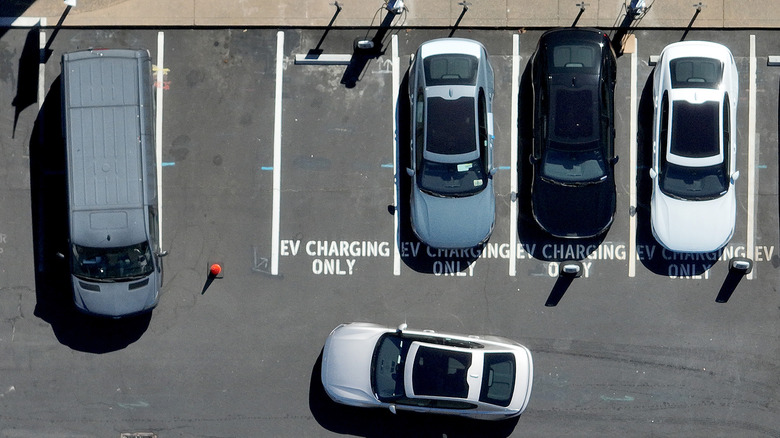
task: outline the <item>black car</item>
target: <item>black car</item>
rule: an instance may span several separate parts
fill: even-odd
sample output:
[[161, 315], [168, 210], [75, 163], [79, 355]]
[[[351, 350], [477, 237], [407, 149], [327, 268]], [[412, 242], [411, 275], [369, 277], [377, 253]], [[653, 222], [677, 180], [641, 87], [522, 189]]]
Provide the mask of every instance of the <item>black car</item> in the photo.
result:
[[554, 29], [543, 34], [531, 61], [534, 105], [533, 148], [530, 159], [533, 165], [532, 206], [534, 218], [541, 228], [556, 237], [583, 238], [598, 236], [606, 231], [613, 221], [616, 204], [614, 169], [617, 158], [614, 154], [614, 88], [616, 77], [616, 59], [609, 38], [597, 29], [571, 29]]

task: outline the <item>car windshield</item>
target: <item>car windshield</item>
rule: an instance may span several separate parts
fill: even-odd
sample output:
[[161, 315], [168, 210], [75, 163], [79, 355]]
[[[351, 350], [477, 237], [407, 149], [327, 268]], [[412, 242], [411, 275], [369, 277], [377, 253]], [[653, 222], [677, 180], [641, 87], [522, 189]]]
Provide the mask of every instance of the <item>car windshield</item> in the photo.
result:
[[412, 384], [415, 395], [466, 398], [468, 394], [469, 388], [467, 381], [467, 372], [471, 365], [471, 353], [424, 346], [420, 346], [414, 359], [412, 375]]
[[674, 101], [672, 109], [672, 133], [670, 141], [670, 153], [683, 157], [694, 158], [701, 158], [714, 156], [720, 154], [719, 115], [719, 101], [708, 101], [700, 104], [696, 104], [685, 101]]
[[721, 81], [723, 66], [722, 62], [716, 59], [699, 57], [685, 57], [671, 60], [669, 64], [672, 83], [672, 88], [706, 88], [717, 89]]
[[482, 158], [462, 163], [443, 163], [427, 160], [422, 160], [422, 166], [418, 174], [418, 183], [421, 189], [434, 196], [447, 197], [469, 196], [479, 192], [486, 187], [486, 175]]
[[445, 85], [474, 85], [476, 82], [478, 67], [478, 59], [474, 56], [462, 54], [440, 54], [426, 57], [424, 61], [424, 67], [426, 86]]
[[585, 184], [599, 181], [607, 177], [607, 168], [603, 155], [596, 142], [585, 145], [587, 149], [576, 147], [584, 145], [572, 145], [551, 143], [545, 150], [541, 168], [543, 178], [562, 184]]
[[670, 196], [679, 199], [697, 201], [715, 199], [726, 193], [729, 183], [724, 163], [712, 166], [700, 167], [686, 167], [667, 162], [664, 171], [660, 176], [659, 185], [661, 191]]
[[386, 334], [378, 342], [373, 356], [371, 370], [371, 382], [373, 390], [380, 401], [391, 401], [404, 395], [403, 368], [404, 361], [411, 342], [395, 334]]
[[438, 154], [454, 155], [472, 152], [477, 148], [476, 133], [476, 120], [475, 99], [471, 97], [461, 97], [450, 101], [440, 97], [431, 97], [427, 99], [426, 151]]
[[480, 395], [480, 401], [506, 407], [511, 403], [515, 380], [515, 356], [510, 353], [487, 353], [484, 360], [483, 377]]
[[98, 281], [125, 281], [147, 276], [153, 272], [152, 255], [147, 241], [139, 244], [116, 248], [93, 248], [72, 244], [73, 260], [73, 274], [78, 277]]

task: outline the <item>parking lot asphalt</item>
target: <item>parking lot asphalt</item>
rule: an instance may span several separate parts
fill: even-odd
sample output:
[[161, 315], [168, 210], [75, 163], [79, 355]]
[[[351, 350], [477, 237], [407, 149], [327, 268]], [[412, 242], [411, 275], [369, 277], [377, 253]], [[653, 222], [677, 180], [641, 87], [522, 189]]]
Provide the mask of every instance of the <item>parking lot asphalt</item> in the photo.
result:
[[[294, 60], [316, 48], [328, 54], [351, 54], [355, 38], [373, 36], [377, 29], [62, 29], [41, 39], [41, 29], [9, 29], [0, 38], [0, 99], [0, 144], [4, 153], [0, 182], [0, 437], [70, 436], [103, 437], [132, 432], [181, 437], [202, 436], [624, 436], [778, 436], [779, 279], [778, 114], [780, 71], [767, 65], [767, 57], [780, 51], [774, 30], [635, 30], [636, 52], [619, 56], [616, 101], [618, 207], [614, 225], [602, 239], [574, 243], [549, 238], [534, 228], [528, 206], [527, 141], [527, 62], [542, 31], [464, 29], [454, 34], [484, 42], [497, 76], [495, 101], [497, 221], [493, 236], [482, 251], [440, 252], [418, 242], [409, 230], [406, 155], [405, 75], [410, 56], [422, 41], [450, 34], [450, 29], [404, 29], [385, 34], [382, 54], [345, 65], [303, 65]], [[162, 204], [165, 281], [160, 305], [151, 315], [124, 321], [100, 321], [78, 315], [71, 308], [64, 262], [55, 255], [65, 247], [64, 169], [59, 106], [59, 56], [67, 51], [107, 45], [147, 48], [156, 61], [157, 87], [162, 93]], [[740, 74], [737, 231], [723, 253], [701, 256], [670, 254], [656, 244], [649, 230], [648, 128], [653, 68], [649, 58], [680, 38], [720, 41], [733, 51]], [[529, 408], [518, 420], [493, 424], [341, 408], [328, 401], [318, 382], [318, 357], [327, 333], [341, 322], [366, 321], [444, 331], [505, 336], [527, 345], [534, 354], [535, 380]], [[749, 256], [755, 263], [751, 278], [730, 276], [727, 264], [732, 256]], [[558, 277], [561, 261], [580, 258], [586, 274], [574, 280]], [[225, 277], [207, 281], [209, 264], [221, 263]], [[41, 41], [49, 43], [46, 63], [38, 63]]]

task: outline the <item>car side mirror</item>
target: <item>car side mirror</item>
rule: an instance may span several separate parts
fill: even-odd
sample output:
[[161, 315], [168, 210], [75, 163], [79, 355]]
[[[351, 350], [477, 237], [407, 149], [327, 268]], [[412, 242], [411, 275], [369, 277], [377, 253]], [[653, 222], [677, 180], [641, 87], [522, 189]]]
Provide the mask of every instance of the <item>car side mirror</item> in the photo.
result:
[[613, 166], [617, 164], [619, 160], [619, 156], [615, 155], [610, 161], [611, 165], [613, 165]]
[[159, 257], [163, 257], [168, 255], [168, 251], [167, 250], [163, 250], [161, 251], [157, 251], [156, 254]]
[[413, 169], [409, 168], [406, 168], [406, 172], [409, 176], [413, 177], [415, 173]]
[[733, 184], [736, 182], [740, 175], [740, 173], [739, 171], [735, 171], [735, 172], [731, 174], [731, 184]]
[[652, 169], [649, 169], [650, 178], [652, 179], [656, 179], [658, 175], [655, 169], [654, 168], [650, 168]]
[[489, 176], [492, 177], [496, 174], [498, 169], [496, 167], [492, 167], [489, 172]]
[[56, 252], [56, 254], [55, 254], [57, 258], [65, 260], [63, 259], [65, 259], [65, 255], [61, 252]]
[[394, 404], [390, 404], [388, 408], [392, 414], [397, 414], [396, 405]]
[[400, 333], [407, 329], [407, 327], [408, 327], [406, 323], [401, 323], [397, 328], [397, 333], [401, 334]]

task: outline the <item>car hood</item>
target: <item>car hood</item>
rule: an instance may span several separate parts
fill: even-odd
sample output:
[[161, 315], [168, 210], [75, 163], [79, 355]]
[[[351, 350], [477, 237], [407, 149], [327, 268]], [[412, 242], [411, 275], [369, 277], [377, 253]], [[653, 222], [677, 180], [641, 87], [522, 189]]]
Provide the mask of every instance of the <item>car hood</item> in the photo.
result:
[[137, 314], [153, 309], [157, 305], [159, 294], [156, 283], [156, 272], [145, 278], [127, 282], [98, 282], [86, 281], [71, 275], [74, 294], [74, 301], [77, 307], [82, 311], [90, 314], [115, 318]]
[[380, 403], [373, 394], [370, 377], [371, 365], [374, 349], [379, 338], [387, 332], [386, 328], [370, 324], [354, 323], [337, 327], [327, 339], [323, 351], [321, 377], [325, 391], [334, 400], [344, 404], [362, 406]]
[[657, 241], [667, 249], [677, 252], [713, 252], [726, 245], [733, 235], [736, 215], [736, 200], [733, 187], [730, 187], [726, 194], [716, 199], [704, 201], [688, 201], [672, 198], [664, 194], [656, 187], [651, 206], [651, 221], [653, 233]]
[[412, 224], [415, 232], [419, 239], [431, 247], [438, 248], [472, 248], [485, 242], [491, 235], [495, 220], [495, 199], [492, 179], [488, 179], [487, 187], [478, 193], [471, 196], [453, 198], [432, 196], [416, 188], [412, 198]]
[[616, 195], [613, 177], [609, 177], [599, 183], [582, 186], [563, 186], [549, 182], [537, 176], [532, 189], [532, 200], [533, 212], [536, 222], [547, 232], [558, 237], [592, 237], [603, 233], [612, 224], [616, 203]]

